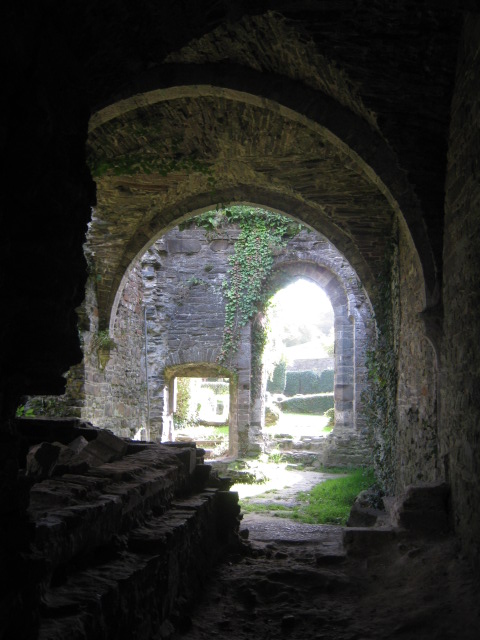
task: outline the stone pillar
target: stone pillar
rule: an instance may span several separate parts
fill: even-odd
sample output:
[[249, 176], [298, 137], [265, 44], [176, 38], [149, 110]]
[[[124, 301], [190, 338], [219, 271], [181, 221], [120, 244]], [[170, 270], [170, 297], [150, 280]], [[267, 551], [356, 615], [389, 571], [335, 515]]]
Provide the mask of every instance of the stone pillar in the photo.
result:
[[334, 381], [335, 423], [333, 435], [337, 437], [350, 437], [355, 432], [354, 417], [354, 323], [353, 317], [349, 316], [346, 302], [340, 305], [333, 305], [335, 310], [335, 336]]
[[251, 328], [250, 323], [240, 330], [239, 349], [236, 356], [235, 367], [237, 371], [237, 427], [238, 449], [233, 455], [246, 455], [254, 449], [255, 441], [255, 435], [251, 430]]
[[229, 455], [233, 456], [236, 455], [239, 449], [238, 432], [238, 378], [235, 376], [231, 376], [229, 380], [229, 393], [230, 397], [229, 412]]
[[[265, 424], [265, 405], [266, 383], [266, 375], [265, 368], [262, 361], [253, 353], [251, 353], [251, 365], [252, 369], [251, 380], [251, 396], [250, 419], [249, 442], [249, 452], [256, 454], [261, 453], [264, 449], [264, 439], [263, 432]], [[264, 332], [266, 319], [264, 313], [259, 313], [250, 324], [252, 329], [250, 333], [253, 349], [255, 342], [255, 331]]]
[[153, 441], [166, 440], [163, 434], [168, 433], [168, 429], [165, 429], [164, 422], [168, 414], [168, 386], [166, 385], [163, 373], [157, 373], [151, 372], [149, 376], [150, 402], [150, 436]]

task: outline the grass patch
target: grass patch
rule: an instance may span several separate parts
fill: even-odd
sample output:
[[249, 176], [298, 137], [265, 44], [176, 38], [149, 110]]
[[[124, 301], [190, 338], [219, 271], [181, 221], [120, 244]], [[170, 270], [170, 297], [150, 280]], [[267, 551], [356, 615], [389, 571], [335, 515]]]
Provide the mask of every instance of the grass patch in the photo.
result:
[[229, 426], [227, 425], [218, 426], [214, 425], [200, 425], [198, 426], [191, 426], [183, 428], [178, 430], [179, 433], [185, 434], [195, 439], [207, 438], [224, 437], [228, 437], [229, 433]]
[[[242, 511], [246, 513], [261, 513], [279, 511], [279, 516], [290, 518], [299, 522], [311, 524], [324, 524], [345, 525], [355, 498], [361, 491], [368, 488], [376, 482], [373, 469], [358, 468], [353, 470], [337, 469], [337, 473], [349, 473], [346, 476], [327, 480], [313, 487], [311, 491], [297, 494], [297, 498], [300, 504], [293, 507], [288, 507], [284, 505], [262, 504], [247, 500], [241, 501]], [[332, 468], [327, 471], [333, 473]]]
[[251, 503], [242, 501], [242, 513], [266, 513], [279, 511], [284, 512], [292, 512], [288, 517], [292, 517], [295, 511], [295, 507], [289, 507], [281, 504], [269, 503]]
[[299, 498], [303, 503], [295, 512], [292, 517], [297, 520], [305, 523], [342, 524], [346, 524], [351, 508], [356, 497], [360, 492], [375, 483], [374, 469], [357, 469], [347, 476], [336, 479], [331, 479], [317, 485], [309, 492], [299, 494]]
[[272, 451], [268, 456], [268, 463], [275, 464], [280, 464], [284, 462], [285, 458], [284, 454], [278, 451]]

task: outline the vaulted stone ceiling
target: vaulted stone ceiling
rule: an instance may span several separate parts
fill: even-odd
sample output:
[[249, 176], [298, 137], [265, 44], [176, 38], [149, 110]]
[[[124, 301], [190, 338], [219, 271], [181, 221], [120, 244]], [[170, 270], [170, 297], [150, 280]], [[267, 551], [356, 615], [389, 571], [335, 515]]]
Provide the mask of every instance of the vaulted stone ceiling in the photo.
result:
[[277, 10], [222, 21], [167, 55], [163, 62], [135, 78], [91, 118], [88, 146], [90, 165], [97, 184], [97, 206], [87, 241], [98, 276], [100, 310], [105, 324], [123, 274], [133, 260], [159, 233], [193, 211], [231, 201], [251, 202], [294, 215], [327, 236], [349, 260], [370, 292], [381, 265], [395, 214], [406, 221], [422, 262], [429, 301], [435, 301], [441, 241], [439, 218], [443, 201], [444, 145], [455, 56], [453, 44], [458, 20], [456, 14], [417, 4], [411, 10], [396, 2], [387, 12], [378, 10], [370, 3], [283, 3], [275, 3]]
[[238, 199], [273, 207], [295, 215], [322, 232], [347, 256], [366, 282], [370, 284], [381, 267], [386, 243], [391, 230], [392, 210], [385, 198], [342, 149], [334, 146], [321, 132], [289, 119], [267, 107], [252, 105], [223, 97], [178, 99], [153, 105], [124, 114], [92, 131], [89, 144], [100, 168], [117, 164], [118, 169], [109, 170], [97, 180], [99, 202], [89, 244], [101, 269], [102, 283], [109, 286], [108, 280], [115, 272], [117, 277], [144, 245], [178, 216], [188, 214], [192, 209]]

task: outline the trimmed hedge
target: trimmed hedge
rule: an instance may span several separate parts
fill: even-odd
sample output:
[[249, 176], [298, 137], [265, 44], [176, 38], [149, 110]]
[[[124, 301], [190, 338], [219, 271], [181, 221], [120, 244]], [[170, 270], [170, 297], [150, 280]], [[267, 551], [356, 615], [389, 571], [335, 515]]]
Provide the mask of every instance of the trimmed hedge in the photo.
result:
[[201, 387], [211, 389], [215, 395], [225, 395], [229, 394], [229, 383], [222, 381], [216, 381], [214, 382], [206, 382], [202, 383]]
[[292, 371], [286, 373], [286, 381], [284, 393], [287, 396], [292, 397], [299, 394], [303, 395], [323, 393], [329, 393], [333, 392], [334, 380], [334, 370], [323, 370], [320, 375], [314, 371], [302, 371], [298, 372]]
[[272, 378], [267, 380], [267, 389], [270, 393], [274, 393], [283, 394], [286, 382], [286, 368], [287, 364], [285, 360], [281, 358], [280, 362], [276, 363], [272, 374]]
[[316, 415], [322, 415], [329, 409], [334, 408], [334, 400], [333, 393], [329, 393], [325, 394], [317, 394], [298, 396], [293, 397], [277, 403], [282, 412], [289, 413], [294, 413]]

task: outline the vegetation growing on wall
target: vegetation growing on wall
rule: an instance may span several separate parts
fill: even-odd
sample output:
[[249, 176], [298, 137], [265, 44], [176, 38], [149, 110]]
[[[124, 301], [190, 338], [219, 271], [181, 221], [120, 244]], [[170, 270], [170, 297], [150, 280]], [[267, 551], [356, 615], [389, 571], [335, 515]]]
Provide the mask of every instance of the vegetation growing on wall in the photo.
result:
[[122, 156], [118, 156], [111, 160], [104, 158], [91, 158], [89, 165], [93, 178], [99, 178], [109, 172], [116, 176], [123, 175], [135, 175], [139, 173], [148, 175], [155, 173], [165, 177], [171, 173], [181, 171], [188, 174], [193, 173], [199, 173], [208, 177], [209, 186], [214, 186], [214, 179], [212, 173], [212, 168], [206, 163], [194, 158], [186, 157], [178, 160], [174, 159], [166, 159], [161, 156], [148, 156], [142, 153], [137, 154], [131, 154]]
[[116, 343], [111, 337], [108, 329], [98, 331], [92, 338], [91, 345], [92, 349], [101, 350], [101, 349], [110, 350], [116, 348]]
[[176, 140], [166, 145], [162, 127], [151, 123], [147, 127], [138, 122], [129, 122], [126, 126], [126, 134], [137, 140], [148, 140], [149, 147], [137, 152], [133, 151], [117, 155], [106, 153], [104, 148], [92, 149], [86, 159], [93, 178], [98, 179], [108, 173], [115, 175], [135, 175], [140, 173], [148, 175], [154, 173], [164, 176], [180, 171], [188, 174], [197, 173], [207, 176], [208, 183], [212, 189], [215, 185], [215, 181], [212, 164], [200, 159], [183, 148], [182, 140]]
[[399, 290], [398, 243], [392, 241], [386, 257], [384, 271], [378, 276], [375, 303], [375, 316], [377, 332], [375, 349], [368, 350], [366, 360], [368, 380], [368, 386], [362, 397], [365, 409], [377, 478], [386, 494], [395, 493], [396, 461], [397, 418], [396, 398], [397, 392], [397, 375], [399, 324]]
[[[303, 226], [288, 218], [262, 209], [243, 205], [238, 205], [205, 213], [184, 224], [183, 228], [193, 223], [211, 233], [221, 233], [221, 229], [228, 224], [237, 224], [241, 232], [235, 243], [234, 253], [229, 260], [230, 267], [227, 279], [224, 283], [223, 295], [226, 303], [224, 332], [222, 350], [218, 360], [220, 364], [231, 363], [238, 349], [241, 329], [260, 311], [264, 310], [269, 296], [265, 289], [264, 285], [273, 267], [275, 251], [284, 246], [287, 240], [297, 234]], [[266, 326], [258, 322], [253, 334], [253, 361], [261, 359], [266, 339]]]

